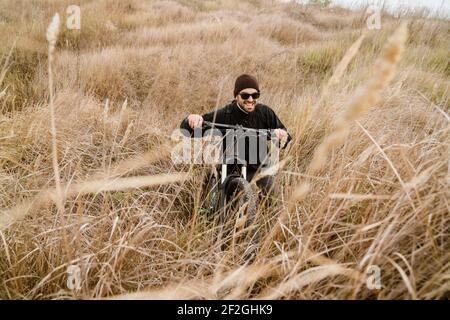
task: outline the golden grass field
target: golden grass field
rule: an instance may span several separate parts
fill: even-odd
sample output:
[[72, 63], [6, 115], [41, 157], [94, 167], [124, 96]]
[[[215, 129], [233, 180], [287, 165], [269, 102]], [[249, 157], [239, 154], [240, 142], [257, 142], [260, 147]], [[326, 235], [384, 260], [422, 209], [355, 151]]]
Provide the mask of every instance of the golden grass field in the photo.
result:
[[[125, 0], [81, 0], [81, 30], [68, 30], [65, 26], [65, 10], [73, 1], [29, 0], [3, 0], [0, 4], [1, 71], [0, 76], [0, 299], [89, 299], [94, 298], [243, 299], [446, 299], [450, 291], [450, 156], [449, 77], [450, 21], [412, 17], [397, 19], [383, 14], [381, 30], [367, 30], [365, 13], [273, 1]], [[234, 79], [243, 72], [257, 75], [261, 86], [261, 101], [274, 109], [294, 137], [290, 147], [282, 152], [282, 165], [277, 168], [277, 194], [270, 206], [260, 206], [257, 222], [263, 237], [257, 258], [249, 265], [242, 261], [235, 246], [221, 252], [216, 236], [216, 223], [207, 220], [202, 209], [201, 182], [209, 167], [198, 165], [176, 165], [171, 162], [172, 133], [188, 113], [203, 113], [231, 101]], [[48, 42], [45, 34], [53, 15], [58, 12], [62, 20], [58, 34], [50, 29]], [[72, 266], [79, 267], [80, 288], [72, 290], [68, 284]], [[370, 287], [374, 265], [380, 272], [380, 288]]]

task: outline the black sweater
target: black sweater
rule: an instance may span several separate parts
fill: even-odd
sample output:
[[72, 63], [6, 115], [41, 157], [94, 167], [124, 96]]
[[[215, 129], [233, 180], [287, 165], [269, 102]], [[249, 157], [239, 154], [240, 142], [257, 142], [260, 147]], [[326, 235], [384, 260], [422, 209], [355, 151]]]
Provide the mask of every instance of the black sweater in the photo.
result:
[[[217, 112], [214, 111], [207, 113], [202, 116], [205, 121], [221, 124], [234, 125], [240, 125], [244, 127], [258, 129], [276, 129], [280, 128], [288, 131], [272, 109], [266, 105], [262, 104], [257, 104], [254, 111], [247, 113], [240, 109], [236, 101], [234, 101], [222, 108], [217, 110]], [[185, 129], [192, 137], [194, 130], [189, 125], [187, 118], [185, 118], [180, 125], [180, 129]], [[257, 165], [248, 165], [248, 170], [256, 170], [261, 162], [259, 160]], [[247, 145], [245, 150], [248, 150]]]

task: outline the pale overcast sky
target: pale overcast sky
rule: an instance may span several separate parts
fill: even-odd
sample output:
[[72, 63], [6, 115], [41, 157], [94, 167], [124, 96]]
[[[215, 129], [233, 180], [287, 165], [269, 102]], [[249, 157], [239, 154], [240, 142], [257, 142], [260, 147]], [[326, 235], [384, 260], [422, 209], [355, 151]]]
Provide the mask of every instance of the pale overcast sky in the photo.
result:
[[[433, 16], [450, 19], [450, 0], [332, 0], [332, 5], [336, 5], [351, 9], [364, 7], [371, 4], [384, 4], [384, 8], [390, 13], [395, 15], [399, 8], [418, 9], [427, 9], [431, 12]], [[296, 0], [302, 3], [308, 2], [308, 0]]]

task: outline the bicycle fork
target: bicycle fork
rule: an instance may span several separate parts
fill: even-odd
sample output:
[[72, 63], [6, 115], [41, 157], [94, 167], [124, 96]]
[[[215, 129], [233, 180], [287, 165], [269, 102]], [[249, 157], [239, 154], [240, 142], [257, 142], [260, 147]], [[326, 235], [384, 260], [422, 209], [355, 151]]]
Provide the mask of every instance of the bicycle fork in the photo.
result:
[[[222, 164], [221, 171], [221, 183], [223, 184], [226, 178], [227, 174], [227, 164]], [[241, 172], [244, 179], [247, 179], [247, 168], [246, 164], [243, 164], [241, 168]]]

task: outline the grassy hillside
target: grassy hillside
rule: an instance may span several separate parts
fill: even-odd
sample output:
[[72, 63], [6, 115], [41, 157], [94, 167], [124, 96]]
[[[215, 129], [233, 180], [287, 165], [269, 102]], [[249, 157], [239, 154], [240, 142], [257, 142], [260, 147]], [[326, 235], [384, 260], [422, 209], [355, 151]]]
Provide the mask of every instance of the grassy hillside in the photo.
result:
[[[48, 299], [118, 297], [162, 298], [431, 299], [447, 298], [450, 290], [450, 187], [449, 21], [410, 19], [405, 29], [399, 20], [383, 14], [381, 30], [367, 30], [364, 13], [274, 1], [238, 0], [207, 1], [81, 0], [81, 30], [65, 29], [65, 9], [74, 1], [24, 0], [5, 0], [0, 3], [1, 72], [0, 81], [0, 298]], [[188, 113], [202, 113], [231, 101], [234, 79], [243, 72], [257, 75], [261, 86], [261, 101], [274, 109], [293, 135], [293, 144], [283, 152], [284, 166], [277, 171], [277, 199], [258, 210], [258, 224], [262, 238], [260, 254], [252, 264], [244, 264], [235, 246], [223, 252], [215, 238], [216, 224], [207, 220], [202, 209], [201, 182], [209, 167], [197, 165], [176, 165], [171, 162], [172, 133]], [[52, 61], [56, 140], [52, 140], [46, 29], [56, 11], [63, 20]], [[69, 266], [80, 267], [81, 289], [72, 291], [67, 286]], [[380, 269], [381, 287], [377, 289], [367, 287], [373, 265]], [[55, 187], [55, 171], [60, 175], [61, 189]], [[55, 170], [53, 155], [57, 156], [58, 166]]]

